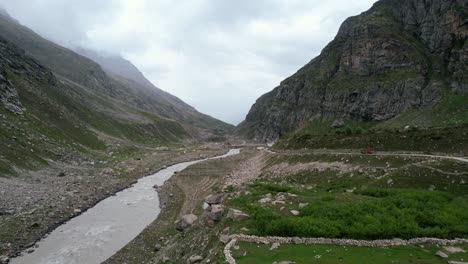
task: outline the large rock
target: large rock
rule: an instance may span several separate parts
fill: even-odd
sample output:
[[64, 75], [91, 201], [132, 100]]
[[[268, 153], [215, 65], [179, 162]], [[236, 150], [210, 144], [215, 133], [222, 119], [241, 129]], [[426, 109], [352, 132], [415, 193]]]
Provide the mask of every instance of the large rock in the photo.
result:
[[441, 251], [438, 251], [434, 254], [437, 256], [441, 258], [448, 258], [448, 255], [445, 253]]
[[227, 217], [232, 220], [235, 221], [242, 221], [248, 219], [249, 219], [249, 215], [239, 210], [233, 209], [234, 208], [229, 208]]
[[9, 263], [10, 260], [8, 256], [0, 256], [0, 264], [5, 264]]
[[194, 222], [198, 220], [198, 218], [196, 215], [192, 214], [187, 214], [189, 215], [185, 215], [180, 218], [177, 224], [177, 229], [180, 231], [184, 231], [189, 228], [194, 224]]
[[226, 196], [226, 194], [222, 193], [220, 194], [211, 194], [205, 198], [205, 203], [210, 204], [208, 205], [217, 204], [221, 204], [225, 198]]
[[224, 212], [224, 208], [222, 205], [216, 204], [212, 204], [214, 205], [211, 205], [207, 208], [208, 212], [208, 214], [209, 218], [213, 220], [213, 221], [217, 221], [221, 220], [222, 217]]
[[193, 255], [195, 256], [191, 256], [187, 261], [187, 264], [190, 264], [201, 263], [201, 262], [203, 259], [204, 258], [198, 255]]

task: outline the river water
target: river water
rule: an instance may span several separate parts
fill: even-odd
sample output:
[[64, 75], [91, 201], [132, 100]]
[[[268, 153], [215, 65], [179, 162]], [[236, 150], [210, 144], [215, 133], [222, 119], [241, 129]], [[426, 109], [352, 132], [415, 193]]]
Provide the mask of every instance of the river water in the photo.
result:
[[103, 200], [82, 214], [61, 225], [45, 238], [37, 243], [38, 247], [34, 252], [12, 259], [11, 264], [85, 264], [101, 263], [110, 257], [132, 240], [147, 226], [157, 218], [160, 212], [159, 197], [153, 186], [156, 185], [160, 186], [176, 172], [184, 169], [191, 165], [207, 160], [222, 158], [240, 153], [240, 149], [232, 149], [224, 155], [212, 158], [180, 163], [169, 167], [149, 176], [142, 178], [134, 185], [110, 197]]

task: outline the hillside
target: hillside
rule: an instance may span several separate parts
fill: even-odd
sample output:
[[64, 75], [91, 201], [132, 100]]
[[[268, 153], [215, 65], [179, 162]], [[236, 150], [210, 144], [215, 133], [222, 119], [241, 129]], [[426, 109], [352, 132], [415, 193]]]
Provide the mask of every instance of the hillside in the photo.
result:
[[155, 88], [147, 87], [118, 75], [109, 75], [95, 62], [44, 39], [30, 30], [22, 26], [9, 16], [0, 14], [0, 41], [1, 51], [0, 69], [1, 79], [0, 101], [5, 107], [0, 108], [1, 117], [0, 122], [0, 175], [16, 174], [20, 169], [36, 169], [54, 161], [65, 161], [69, 163], [80, 164], [89, 159], [103, 154], [137, 146], [155, 146], [173, 143], [197, 140], [208, 135], [223, 133], [230, 125], [198, 112], [175, 97]]
[[450, 1], [432, 0], [428, 1], [406, 0], [380, 0], [369, 10], [357, 16], [348, 18], [341, 26], [337, 35], [322, 51], [319, 55], [269, 93], [260, 97], [252, 107], [245, 120], [237, 129], [238, 134], [260, 141], [274, 141], [282, 136], [304, 128], [313, 134], [327, 133], [331, 130], [349, 125], [379, 128], [400, 129], [408, 126], [429, 127], [455, 127], [468, 123], [468, 67], [466, 63], [468, 56], [468, 44], [466, 40], [468, 33], [468, 3], [462, 0]]
[[133, 105], [142, 109], [159, 114], [159, 115], [201, 128], [208, 129], [216, 129], [220, 131], [226, 131], [230, 130], [234, 127], [207, 115], [200, 113], [194, 108], [176, 97], [156, 87], [130, 62], [118, 56], [104, 56], [92, 51], [84, 49], [78, 49], [77, 52], [101, 65], [103, 69], [113, 81], [115, 87], [120, 87], [120, 92], [117, 96], [128, 101]]

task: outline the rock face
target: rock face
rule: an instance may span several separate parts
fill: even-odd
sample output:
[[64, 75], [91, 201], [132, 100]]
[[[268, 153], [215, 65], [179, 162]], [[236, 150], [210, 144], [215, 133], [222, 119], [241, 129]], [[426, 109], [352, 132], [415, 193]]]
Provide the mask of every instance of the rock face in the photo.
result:
[[[419, 108], [436, 104], [440, 99], [443, 90], [456, 94], [468, 94], [468, 69], [464, 61], [468, 61], [468, 44], [466, 40], [468, 33], [468, 2], [464, 0], [447, 1], [443, 0], [380, 0], [368, 11], [358, 16], [348, 18], [341, 26], [335, 39], [324, 48], [321, 54], [306, 65], [295, 74], [284, 81], [272, 91], [260, 97], [252, 107], [245, 120], [237, 129], [237, 133], [261, 141], [273, 141], [282, 135], [313, 120], [327, 120], [381, 121], [390, 119], [410, 108]], [[337, 121], [336, 127], [342, 125]]]

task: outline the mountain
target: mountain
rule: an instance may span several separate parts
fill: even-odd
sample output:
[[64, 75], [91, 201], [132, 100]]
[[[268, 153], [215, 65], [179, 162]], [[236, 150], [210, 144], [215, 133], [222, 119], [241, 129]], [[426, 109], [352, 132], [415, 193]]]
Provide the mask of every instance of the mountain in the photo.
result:
[[169, 118], [204, 129], [217, 129], [221, 131], [228, 131], [233, 129], [234, 127], [209, 116], [198, 112], [195, 108], [187, 104], [178, 98], [154, 86], [130, 61], [118, 56], [109, 56], [101, 55], [96, 52], [87, 49], [79, 48], [76, 52], [98, 63], [113, 81], [116, 87], [129, 87], [133, 93], [124, 93], [120, 96], [130, 102], [137, 107], [160, 115]]
[[14, 174], [20, 169], [34, 169], [45, 165], [50, 161], [68, 161], [80, 162], [89, 158], [98, 157], [104, 153], [137, 146], [155, 146], [195, 140], [212, 135], [222, 134], [230, 125], [198, 112], [175, 97], [161, 91], [147, 87], [121, 76], [108, 74], [97, 63], [70, 50], [50, 42], [19, 23], [3, 12], [0, 16], [0, 104], [5, 107], [0, 107], [0, 175]]
[[88, 49], [82, 48], [77, 48], [75, 51], [79, 54], [88, 58], [98, 63], [108, 74], [117, 75], [121, 76], [130, 80], [137, 82], [142, 85], [148, 87], [154, 87], [152, 83], [146, 79], [146, 77], [140, 72], [138, 68], [129, 61], [119, 56], [109, 55], [102, 55], [94, 51]]
[[448, 126], [456, 126], [468, 122], [468, 46], [466, 39], [468, 34], [468, 2], [464, 0], [381, 0], [373, 5], [371, 9], [357, 16], [348, 18], [341, 26], [337, 35], [322, 51], [319, 55], [269, 93], [260, 97], [252, 107], [245, 120], [236, 129], [237, 133], [259, 141], [274, 141], [284, 135], [305, 127], [316, 131], [328, 127], [340, 127], [348, 123], [371, 123], [377, 126], [400, 126], [415, 125], [427, 127]]

